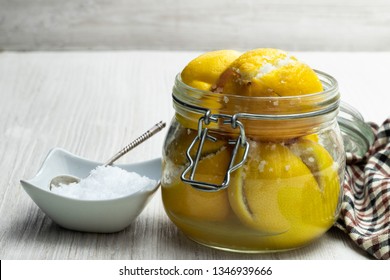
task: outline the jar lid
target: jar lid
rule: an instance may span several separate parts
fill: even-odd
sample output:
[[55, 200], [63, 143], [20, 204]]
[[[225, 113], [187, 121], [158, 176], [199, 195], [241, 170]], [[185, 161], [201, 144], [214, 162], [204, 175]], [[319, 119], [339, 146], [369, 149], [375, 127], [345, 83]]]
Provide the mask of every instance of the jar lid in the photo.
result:
[[341, 132], [344, 144], [345, 152], [354, 154], [363, 157], [372, 145], [374, 143], [375, 137], [374, 133], [370, 125], [365, 122], [363, 116], [359, 112], [359, 111], [350, 105], [344, 102], [341, 102], [340, 109], [337, 119]]

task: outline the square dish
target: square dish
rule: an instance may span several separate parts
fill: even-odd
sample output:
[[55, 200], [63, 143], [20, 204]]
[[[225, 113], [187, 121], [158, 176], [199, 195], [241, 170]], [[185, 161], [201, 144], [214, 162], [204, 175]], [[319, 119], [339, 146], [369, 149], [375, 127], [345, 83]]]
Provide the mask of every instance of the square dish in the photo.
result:
[[41, 167], [35, 176], [28, 180], [21, 180], [22, 187], [42, 211], [56, 223], [65, 228], [78, 231], [108, 233], [120, 231], [129, 226], [134, 219], [139, 215], [149, 202], [160, 185], [161, 169], [161, 159], [159, 158], [139, 163], [116, 165], [129, 172], [135, 172], [142, 176], [145, 176], [158, 182], [151, 187], [144, 188], [125, 196], [112, 199], [102, 200], [84, 200], [71, 198], [56, 194], [49, 190], [49, 183], [52, 178], [61, 174], [68, 174], [83, 178], [87, 177], [90, 171], [97, 167], [100, 163], [88, 160], [75, 155], [61, 148], [54, 148], [48, 154]]

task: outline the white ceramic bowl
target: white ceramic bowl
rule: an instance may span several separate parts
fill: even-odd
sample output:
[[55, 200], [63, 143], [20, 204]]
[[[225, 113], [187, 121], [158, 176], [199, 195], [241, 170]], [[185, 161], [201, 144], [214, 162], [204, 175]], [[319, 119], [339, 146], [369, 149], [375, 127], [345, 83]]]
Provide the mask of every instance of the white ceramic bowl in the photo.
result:
[[59, 148], [54, 148], [49, 153], [35, 177], [29, 180], [21, 180], [21, 184], [27, 193], [43, 212], [59, 225], [65, 228], [78, 231], [108, 233], [120, 231], [127, 227], [142, 211], [153, 196], [158, 187], [161, 176], [161, 159], [159, 158], [141, 163], [116, 165], [124, 170], [137, 172], [139, 174], [150, 178], [156, 180], [157, 184], [149, 188], [145, 188], [123, 197], [105, 200], [82, 200], [70, 198], [53, 193], [49, 189], [49, 183], [52, 178], [61, 174], [68, 174], [77, 176], [81, 178], [87, 177], [90, 171], [100, 164], [74, 155], [69, 152]]

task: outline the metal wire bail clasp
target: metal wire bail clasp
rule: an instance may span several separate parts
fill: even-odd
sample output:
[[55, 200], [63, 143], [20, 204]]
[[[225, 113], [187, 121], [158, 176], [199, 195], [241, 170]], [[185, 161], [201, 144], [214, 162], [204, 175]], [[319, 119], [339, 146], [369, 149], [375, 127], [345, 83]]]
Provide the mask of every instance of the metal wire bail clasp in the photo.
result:
[[[242, 123], [238, 121], [236, 115], [231, 116], [219, 114], [212, 115], [208, 110], [203, 117], [201, 117], [198, 122], [198, 134], [191, 143], [186, 152], [186, 156], [190, 163], [188, 167], [184, 171], [181, 176], [181, 180], [195, 188], [204, 191], [213, 192], [227, 188], [230, 181], [230, 174], [243, 165], [247, 157], [249, 149], [249, 144], [246, 139], [244, 127]], [[208, 129], [206, 126], [210, 124], [211, 121], [217, 123], [219, 118], [223, 118], [223, 124], [230, 124], [233, 129], [239, 128], [240, 134], [237, 139], [228, 141], [228, 144], [234, 145], [233, 152], [222, 183], [220, 184], [215, 184], [207, 182], [198, 181], [195, 179], [197, 167], [202, 154], [203, 147], [206, 140], [215, 142], [218, 139], [208, 134]], [[194, 160], [191, 155], [191, 152], [198, 141], [199, 144], [195, 154]], [[242, 157], [237, 163], [236, 159], [239, 149], [243, 149]]]

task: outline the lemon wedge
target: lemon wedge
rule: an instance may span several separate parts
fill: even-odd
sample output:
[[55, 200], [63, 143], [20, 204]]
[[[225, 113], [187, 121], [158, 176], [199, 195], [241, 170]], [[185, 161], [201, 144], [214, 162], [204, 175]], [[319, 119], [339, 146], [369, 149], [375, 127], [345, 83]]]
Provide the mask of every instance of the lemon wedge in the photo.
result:
[[[163, 200], [166, 205], [169, 205], [169, 211], [174, 215], [204, 221], [222, 221], [226, 219], [231, 212], [226, 190], [222, 190], [215, 192], [205, 192], [194, 188], [189, 185], [184, 183], [178, 177], [176, 181], [163, 188]], [[199, 161], [194, 180], [216, 184], [221, 184], [224, 179], [229, 163], [231, 155], [231, 149], [227, 146], [222, 146], [217, 152], [206, 155]]]
[[285, 145], [278, 143], [251, 142], [251, 149], [247, 162], [242, 170], [234, 174], [234, 182], [229, 188], [229, 199], [232, 209], [243, 224], [263, 232], [276, 233], [281, 233], [299, 229], [299, 234], [311, 234], [313, 227], [326, 230], [334, 221], [337, 209], [340, 188], [338, 176], [333, 159], [323, 147], [314, 141], [303, 139], [291, 145]]
[[295, 213], [301, 210], [305, 201], [302, 201], [302, 192], [306, 189], [318, 189], [318, 184], [310, 170], [302, 161], [300, 158], [293, 154], [289, 148], [279, 143], [266, 143], [250, 142], [251, 149], [245, 166], [233, 176], [234, 183], [229, 186], [229, 199], [231, 207], [239, 219], [246, 225], [264, 232], [272, 233], [273, 234], [288, 231], [293, 225]]

